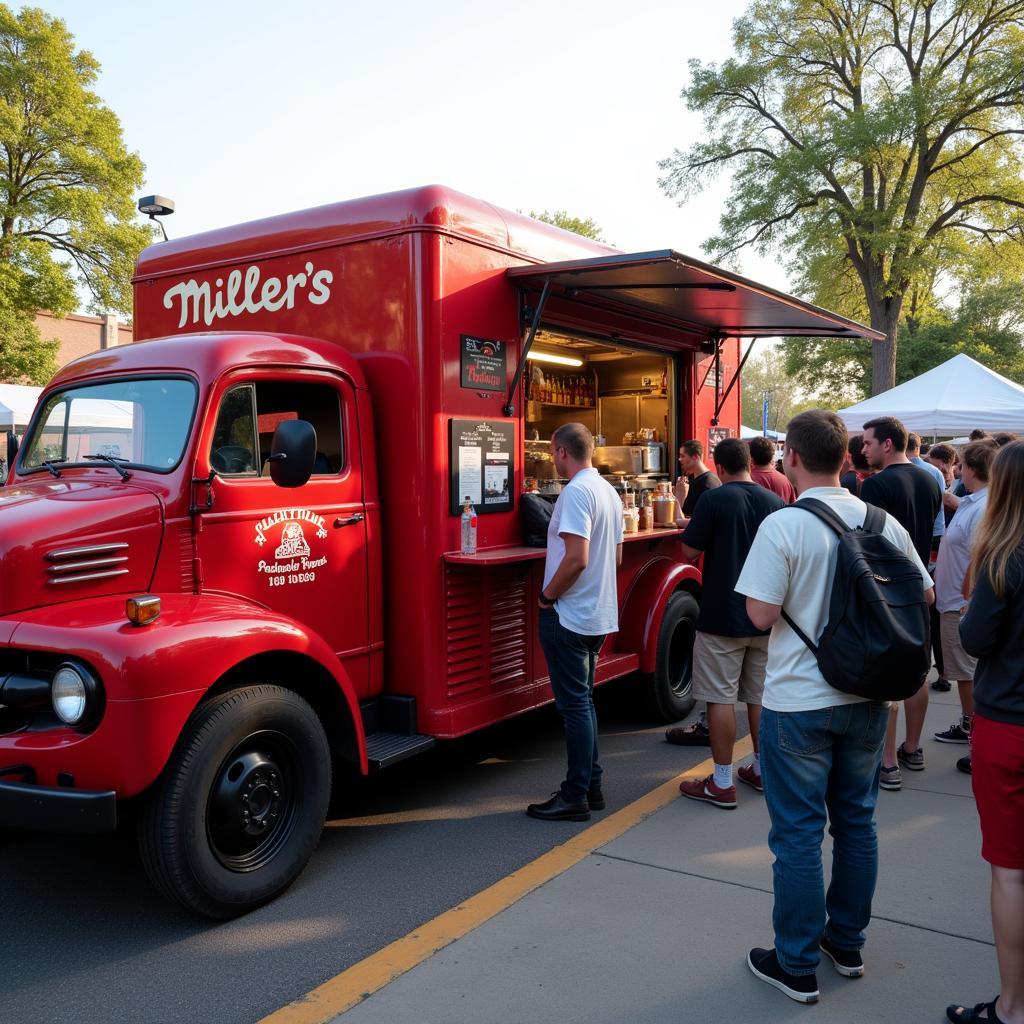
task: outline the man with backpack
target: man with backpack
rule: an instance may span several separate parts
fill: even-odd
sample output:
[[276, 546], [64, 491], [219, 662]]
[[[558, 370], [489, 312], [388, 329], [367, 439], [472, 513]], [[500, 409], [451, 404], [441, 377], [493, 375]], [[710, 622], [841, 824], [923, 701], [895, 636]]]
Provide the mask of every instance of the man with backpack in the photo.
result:
[[[871, 508], [839, 485], [839, 473], [846, 453], [847, 431], [834, 412], [812, 410], [796, 416], [787, 427], [784, 469], [800, 497], [796, 505], [776, 512], [763, 520], [736, 585], [755, 628], [771, 628], [760, 731], [762, 779], [771, 822], [769, 845], [774, 855], [774, 949], [751, 949], [746, 962], [754, 975], [802, 1004], [819, 1000], [816, 969], [823, 951], [843, 977], [859, 977], [865, 972], [861, 955], [877, 874], [877, 838], [874, 819], [882, 746], [889, 715], [886, 701], [905, 692], [898, 682], [902, 676], [924, 678], [929, 655], [923, 648], [933, 584], [907, 532], [893, 517]], [[831, 884], [824, 893], [821, 848], [826, 821], [834, 838]], [[897, 683], [890, 693], [890, 667], [895, 665]]]

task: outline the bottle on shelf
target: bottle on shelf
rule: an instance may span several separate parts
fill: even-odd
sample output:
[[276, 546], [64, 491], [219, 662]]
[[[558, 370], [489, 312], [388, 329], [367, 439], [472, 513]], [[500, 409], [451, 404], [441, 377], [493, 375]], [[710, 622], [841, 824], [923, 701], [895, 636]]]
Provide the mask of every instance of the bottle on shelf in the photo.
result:
[[473, 507], [470, 497], [466, 495], [461, 518], [461, 551], [462, 555], [475, 554], [477, 549], [477, 515]]

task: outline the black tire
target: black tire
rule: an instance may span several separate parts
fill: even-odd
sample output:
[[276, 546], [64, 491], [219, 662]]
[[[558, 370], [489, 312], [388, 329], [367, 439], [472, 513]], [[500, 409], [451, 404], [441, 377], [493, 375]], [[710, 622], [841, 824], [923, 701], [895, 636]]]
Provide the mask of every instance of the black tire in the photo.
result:
[[228, 692], [200, 707], [187, 725], [164, 772], [145, 801], [138, 824], [139, 846], [146, 873], [159, 891], [195, 913], [215, 919], [230, 919], [267, 903], [284, 891], [301, 873], [316, 846], [323, 828], [331, 790], [331, 755], [323, 727], [310, 705], [300, 696], [280, 686], [256, 685]]
[[692, 692], [692, 653], [699, 607], [695, 598], [689, 592], [677, 591], [669, 598], [659, 631], [656, 655], [656, 667], [654, 673], [648, 675], [649, 701], [651, 712], [659, 722], [668, 723], [681, 720], [689, 713], [695, 702]]

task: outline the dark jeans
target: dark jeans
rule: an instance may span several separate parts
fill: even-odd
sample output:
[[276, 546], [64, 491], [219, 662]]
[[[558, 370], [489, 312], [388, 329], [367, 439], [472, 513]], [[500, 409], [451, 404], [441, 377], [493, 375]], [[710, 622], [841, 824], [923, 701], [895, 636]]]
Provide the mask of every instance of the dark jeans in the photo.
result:
[[[763, 709], [760, 727], [760, 757], [765, 796], [771, 822], [769, 846], [776, 859], [773, 866], [775, 947], [782, 968], [793, 975], [813, 974], [819, 962], [819, 941], [823, 934], [839, 949], [859, 950], [864, 943], [877, 876], [877, 836], [874, 818], [883, 743], [890, 712], [882, 703], [864, 702], [815, 710], [784, 713]], [[832, 880], [825, 894], [821, 849], [826, 818], [833, 841]]]
[[539, 637], [547, 663], [556, 706], [563, 720], [566, 740], [568, 764], [566, 778], [561, 787], [562, 798], [571, 803], [584, 803], [590, 786], [601, 785], [602, 769], [598, 761], [597, 718], [592, 698], [598, 653], [603, 645], [606, 636], [589, 636], [576, 633], [562, 626], [554, 608], [540, 610]]

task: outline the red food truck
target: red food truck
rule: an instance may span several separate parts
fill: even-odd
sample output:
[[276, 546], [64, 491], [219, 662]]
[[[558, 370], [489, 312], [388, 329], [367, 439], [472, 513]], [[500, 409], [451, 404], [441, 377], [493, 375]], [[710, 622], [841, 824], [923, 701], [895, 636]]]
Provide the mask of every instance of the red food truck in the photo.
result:
[[[739, 430], [740, 336], [871, 334], [858, 324], [672, 251], [625, 254], [438, 186], [317, 208], [155, 245], [141, 254], [135, 278], [135, 344], [102, 351], [66, 366], [44, 391], [0, 497], [0, 824], [68, 832], [111, 831], [122, 808], [134, 810], [146, 872], [161, 891], [202, 915], [228, 918], [274, 898], [301, 872], [322, 831], [335, 767], [348, 763], [364, 773], [548, 702], [552, 696], [535, 628], [544, 549], [524, 546], [519, 497], [526, 483], [553, 499], [560, 488], [546, 442], [559, 423], [581, 420], [597, 435], [596, 465], [617, 489], [640, 491], [672, 478], [679, 441], [696, 436], [708, 443]], [[633, 673], [658, 716], [674, 720], [689, 710], [690, 659], [701, 576], [680, 555], [674, 528], [628, 534], [618, 584], [621, 627], [601, 652], [598, 683]], [[460, 552], [460, 515], [467, 498], [479, 517], [477, 552]]]

